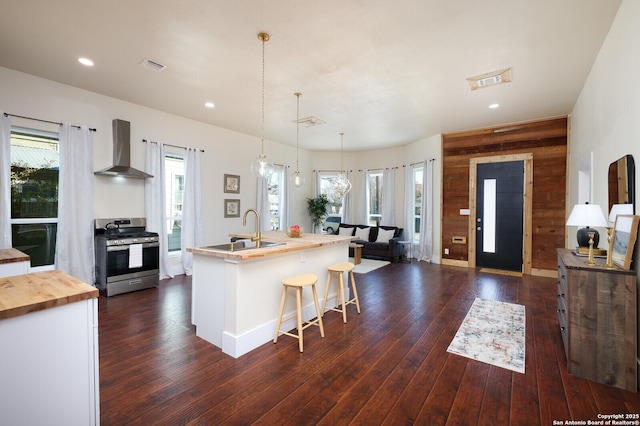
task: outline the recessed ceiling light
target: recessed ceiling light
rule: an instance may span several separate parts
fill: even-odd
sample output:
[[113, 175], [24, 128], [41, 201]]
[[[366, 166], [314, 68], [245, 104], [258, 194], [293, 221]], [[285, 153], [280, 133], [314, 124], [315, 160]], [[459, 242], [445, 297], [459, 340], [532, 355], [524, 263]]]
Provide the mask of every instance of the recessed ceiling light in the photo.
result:
[[94, 66], [94, 62], [88, 58], [80, 57], [78, 60], [80, 63], [86, 66]]
[[489, 107], [491, 109], [495, 109], [499, 107], [500, 105], [497, 103], [492, 103], [494, 104], [490, 104]]
[[205, 107], [210, 108], [210, 109], [215, 107], [215, 104], [212, 102], [205, 102]]

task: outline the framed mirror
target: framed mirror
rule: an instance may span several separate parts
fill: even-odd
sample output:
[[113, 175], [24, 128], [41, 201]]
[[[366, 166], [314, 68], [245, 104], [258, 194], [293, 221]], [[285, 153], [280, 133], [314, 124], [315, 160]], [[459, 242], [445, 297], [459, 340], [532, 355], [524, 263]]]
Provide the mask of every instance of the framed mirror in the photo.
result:
[[635, 215], [635, 167], [634, 160], [632, 155], [625, 155], [625, 156], [610, 164], [608, 172], [608, 198], [609, 208], [609, 212], [614, 204], [631, 204], [633, 206], [633, 212]]
[[640, 216], [632, 215], [618, 215], [616, 219], [614, 231], [611, 257], [614, 264], [623, 269], [628, 270], [630, 269], [631, 261], [637, 236], [638, 224], [640, 220]]

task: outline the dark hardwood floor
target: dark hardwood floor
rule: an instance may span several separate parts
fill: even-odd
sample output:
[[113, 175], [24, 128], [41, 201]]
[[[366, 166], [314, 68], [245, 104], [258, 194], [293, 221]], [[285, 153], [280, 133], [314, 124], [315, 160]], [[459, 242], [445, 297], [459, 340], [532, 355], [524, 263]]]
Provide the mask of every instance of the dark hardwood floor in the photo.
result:
[[[552, 425], [554, 420], [598, 420], [598, 414], [640, 413], [640, 395], [567, 375], [565, 355], [556, 319], [556, 279], [491, 275], [467, 269], [415, 262], [394, 263], [367, 274], [356, 275], [362, 313], [358, 315], [353, 304], [348, 306], [348, 324], [343, 324], [339, 312], [325, 313], [325, 339], [315, 327], [305, 330], [304, 353], [299, 353], [296, 340], [283, 335], [276, 345], [270, 342], [235, 360], [196, 336], [190, 321], [191, 280], [183, 276], [161, 282], [161, 287], [109, 298], [99, 297], [100, 384], [101, 416], [102, 425], [202, 425], [233, 424], [296, 425], [386, 424], [453, 425]], [[526, 374], [520, 374], [445, 352], [476, 296], [526, 305]]]

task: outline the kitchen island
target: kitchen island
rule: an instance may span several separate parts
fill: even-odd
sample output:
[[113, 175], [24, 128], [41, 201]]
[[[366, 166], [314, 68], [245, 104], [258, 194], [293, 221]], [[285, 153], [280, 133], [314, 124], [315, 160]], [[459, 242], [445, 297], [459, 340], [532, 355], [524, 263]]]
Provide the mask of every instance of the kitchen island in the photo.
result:
[[[348, 261], [348, 247], [353, 236], [306, 234], [299, 238], [290, 238], [283, 232], [271, 231], [262, 233], [262, 241], [283, 243], [273, 246], [232, 251], [209, 247], [187, 248], [193, 255], [192, 302], [192, 322], [196, 327], [196, 335], [221, 348], [223, 352], [237, 358], [265, 343], [273, 340], [282, 292], [282, 279], [299, 274], [310, 273], [318, 275], [317, 292], [323, 296], [328, 266], [335, 263]], [[316, 316], [315, 309], [310, 292], [303, 292], [303, 319], [310, 319]], [[285, 309], [285, 314], [295, 311], [294, 298], [289, 297]], [[295, 321], [290, 319], [290, 324], [284, 323], [283, 328], [295, 328]]]

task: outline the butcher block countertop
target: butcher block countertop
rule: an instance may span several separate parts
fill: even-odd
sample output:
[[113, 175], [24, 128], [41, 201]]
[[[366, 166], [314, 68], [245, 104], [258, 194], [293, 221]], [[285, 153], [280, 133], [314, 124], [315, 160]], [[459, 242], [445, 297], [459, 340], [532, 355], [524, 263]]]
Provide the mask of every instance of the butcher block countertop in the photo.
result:
[[[272, 242], [284, 242], [285, 244], [274, 246], [234, 251], [219, 250], [206, 247], [195, 247], [187, 248], [187, 251], [201, 255], [226, 259], [243, 260], [256, 259], [274, 255], [316, 248], [329, 245], [346, 243], [356, 238], [351, 236], [305, 233], [301, 237], [295, 238], [288, 237], [284, 231], [268, 231], [261, 233], [261, 240]], [[238, 237], [241, 234], [232, 234], [229, 236]]]
[[97, 289], [59, 270], [55, 270], [0, 278], [0, 320], [80, 301], [93, 298], [98, 298], [99, 294]]
[[26, 261], [30, 261], [30, 256], [18, 250], [13, 248], [7, 249], [0, 249], [0, 264], [8, 263], [12, 263]]

